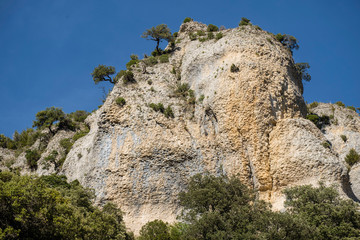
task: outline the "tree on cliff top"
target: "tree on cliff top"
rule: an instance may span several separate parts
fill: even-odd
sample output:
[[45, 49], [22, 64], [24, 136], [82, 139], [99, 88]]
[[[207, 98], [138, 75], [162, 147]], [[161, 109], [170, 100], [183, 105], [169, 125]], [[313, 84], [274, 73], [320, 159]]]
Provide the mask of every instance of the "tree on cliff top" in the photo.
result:
[[99, 66], [95, 68], [93, 72], [91, 74], [95, 83], [96, 84], [97, 84], [101, 81], [108, 81], [113, 84], [117, 83], [116, 82], [115, 78], [114, 81], [110, 75], [116, 74], [115, 73], [115, 67], [112, 66], [100, 65]]
[[148, 29], [140, 36], [143, 38], [147, 38], [148, 40], [152, 40], [157, 42], [156, 49], [157, 52], [159, 52], [159, 44], [162, 40], [171, 41], [172, 37], [171, 31], [170, 30], [166, 24], [161, 24], [154, 27], [150, 28], [152, 29]]

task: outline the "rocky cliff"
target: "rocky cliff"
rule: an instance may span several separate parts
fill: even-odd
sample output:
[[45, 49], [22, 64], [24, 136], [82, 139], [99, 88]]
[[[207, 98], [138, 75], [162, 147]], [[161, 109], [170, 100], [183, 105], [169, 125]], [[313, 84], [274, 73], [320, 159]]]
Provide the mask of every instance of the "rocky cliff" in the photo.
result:
[[[360, 196], [360, 189], [349, 182], [357, 183], [360, 167], [356, 165], [351, 168], [345, 164], [344, 157], [352, 147], [360, 153], [360, 118], [356, 112], [331, 104], [320, 104], [310, 111], [319, 115], [332, 115], [332, 120], [320, 130], [315, 124], [306, 119], [307, 109], [302, 94], [303, 90], [302, 81], [295, 68], [291, 53], [269, 33], [253, 26], [247, 26], [221, 31], [223, 38], [204, 41], [190, 40], [189, 33], [207, 29], [206, 25], [194, 22], [182, 24], [173, 50], [169, 56], [169, 61], [142, 68], [143, 62], [132, 66], [136, 83], [117, 83], [103, 105], [86, 119], [91, 131], [75, 142], [64, 163], [61, 171], [71, 180], [78, 179], [82, 184], [95, 190], [97, 205], [112, 200], [124, 211], [126, 225], [136, 232], [147, 222], [156, 219], [173, 222], [180, 210], [177, 199], [178, 193], [185, 189], [188, 178], [197, 173], [227, 174], [236, 176], [249, 186], [259, 191], [259, 197], [272, 203], [275, 209], [281, 209], [283, 200], [281, 192], [287, 186], [306, 184], [316, 184], [320, 181], [330, 184], [336, 184], [345, 196], [355, 199]], [[153, 110], [151, 103], [163, 105], [172, 109], [174, 117]], [[125, 98], [126, 104], [121, 106], [115, 102], [118, 97]], [[346, 134], [347, 142], [343, 141], [340, 136]]]

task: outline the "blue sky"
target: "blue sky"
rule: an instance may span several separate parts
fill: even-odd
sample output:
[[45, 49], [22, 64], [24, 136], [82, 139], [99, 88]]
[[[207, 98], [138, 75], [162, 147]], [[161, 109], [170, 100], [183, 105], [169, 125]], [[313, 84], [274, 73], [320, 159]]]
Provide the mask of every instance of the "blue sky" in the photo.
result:
[[67, 113], [77, 110], [91, 111], [102, 103], [103, 93], [102, 86], [109, 90], [110, 84], [95, 85], [90, 74], [97, 65], [102, 64], [115, 66], [116, 70], [124, 69], [131, 53], [142, 55], [151, 52], [155, 46], [154, 42], [139, 38], [145, 29], [163, 23], [167, 24], [173, 32], [178, 31], [180, 25], [185, 17], [191, 17], [200, 22], [230, 28], [237, 27], [241, 17], [246, 17], [265, 30], [275, 33], [281, 32], [295, 36], [299, 41], [300, 49], [294, 52], [295, 62], [309, 62], [312, 81], [305, 84], [304, 97], [306, 101], [336, 102], [341, 101], [348, 105], [360, 107], [360, 79], [359, 75], [360, 63], [359, 59], [360, 53], [359, 41], [360, 37], [360, 0], [336, 1], [331, 0], [307, 1], [294, 1], [288, 0], [270, 1], [251, 0], [243, 1], [228, 0], [220, 1], [167, 1], [73, 0], [0, 0], [0, 132], [10, 137], [15, 130], [21, 131], [31, 126], [37, 112], [51, 106], [60, 107]]

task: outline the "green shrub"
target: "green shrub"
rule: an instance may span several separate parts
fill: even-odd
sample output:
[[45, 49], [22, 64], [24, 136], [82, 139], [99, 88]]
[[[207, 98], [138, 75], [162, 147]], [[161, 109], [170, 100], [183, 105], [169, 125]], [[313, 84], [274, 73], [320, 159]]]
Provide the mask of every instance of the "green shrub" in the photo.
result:
[[350, 149], [349, 153], [346, 155], [345, 160], [350, 166], [352, 166], [358, 162], [359, 162], [360, 158], [360, 156], [355, 150], [355, 149], [351, 148], [353, 149]]
[[41, 157], [40, 153], [39, 152], [35, 150], [29, 150], [31, 149], [27, 150], [26, 151], [25, 158], [26, 158], [28, 166], [32, 169], [36, 169], [37, 167], [37, 162]]
[[168, 225], [161, 220], [156, 220], [149, 222], [143, 226], [142, 227], [140, 231], [140, 235], [138, 239], [139, 240], [171, 240], [171, 237]]
[[194, 105], [196, 102], [196, 100], [195, 95], [193, 90], [189, 89], [188, 92], [188, 101], [187, 99], [188, 104]]
[[275, 38], [280, 42], [282, 42], [284, 38], [284, 35], [280, 33], [279, 33], [275, 35]]
[[257, 25], [256, 24], [255, 29], [260, 30], [262, 30], [262, 28]]
[[356, 108], [352, 106], [348, 106], [345, 108], [352, 110], [356, 112]]
[[162, 103], [154, 104], [155, 103], [150, 103], [149, 106], [151, 108], [156, 112], [159, 112], [164, 113], [165, 108], [164, 107]]
[[139, 62], [139, 60], [135, 59], [137, 60], [131, 60], [126, 64], [126, 68], [129, 70], [131, 70], [131, 67]]
[[171, 71], [170, 72], [175, 75], [176, 75], [176, 70], [174, 66], [173, 67]]
[[168, 54], [164, 54], [159, 57], [160, 63], [165, 63], [169, 62], [169, 55]]
[[60, 146], [64, 149], [65, 155], [67, 155], [71, 149], [73, 144], [73, 143], [70, 138], [67, 138], [60, 140]]
[[208, 38], [202, 37], [204, 38], [199, 38], [199, 40], [200, 42], [204, 42], [208, 40]]
[[16, 146], [14, 141], [8, 137], [4, 136], [6, 135], [0, 134], [0, 146], [1, 148], [16, 149]]
[[118, 80], [122, 78], [123, 79], [123, 83], [126, 84], [136, 82], [134, 76], [133, 72], [129, 70], [122, 70], [116, 75], [116, 79]]
[[127, 103], [126, 102], [124, 98], [120, 97], [119, 96], [116, 100], [116, 104], [122, 107], [123, 106]]
[[345, 143], [347, 140], [347, 139], [346, 135], [340, 135], [340, 136]]
[[234, 64], [232, 64], [230, 68], [230, 71], [233, 72], [238, 72], [239, 70], [239, 68]]
[[131, 60], [139, 60], [139, 59], [138, 55], [135, 54], [131, 54], [130, 56]]
[[209, 40], [214, 39], [214, 33], [213, 32], [209, 32], [207, 36], [207, 37]]
[[174, 114], [172, 109], [169, 105], [165, 110], [164, 113], [165, 117], [170, 118], [174, 118]]
[[220, 32], [215, 35], [215, 39], [218, 40], [222, 38], [223, 36], [224, 35]]
[[185, 23], [193, 21], [193, 19], [189, 17], [186, 17], [183, 21], [183, 23]]
[[198, 30], [197, 33], [198, 36], [205, 36], [205, 32], [201, 30]]
[[174, 32], [173, 35], [174, 38], [177, 38], [178, 36], [178, 32]]
[[22, 176], [7, 172], [0, 172], [0, 192], [1, 212], [0, 231], [1, 239], [121, 239], [128, 240], [133, 239], [126, 231], [122, 218], [122, 213], [114, 204], [108, 203], [104, 205], [102, 209], [92, 205], [91, 203], [95, 196], [91, 190], [83, 188], [78, 181], [68, 183], [65, 176], [51, 175], [39, 177], [33, 176]]
[[306, 120], [307, 119], [311, 121], [316, 125], [319, 123], [320, 119], [318, 115], [314, 114], [310, 114], [306, 116]]
[[74, 142], [80, 138], [85, 136], [86, 135], [90, 132], [90, 128], [87, 126], [85, 126], [84, 130], [78, 131], [80, 132], [75, 133], [72, 139]]
[[205, 97], [204, 95], [201, 95], [198, 100], [198, 102], [202, 103]]
[[341, 107], [345, 107], [345, 104], [340, 101], [336, 102], [335, 104]]
[[160, 47], [157, 51], [156, 49], [152, 52], [151, 53], [152, 56], [155, 57], [159, 56], [165, 53], [165, 51], [163, 51]]
[[68, 117], [77, 122], [84, 122], [87, 117], [90, 113], [89, 113], [86, 111], [80, 110], [78, 110], [76, 111], [69, 114], [68, 113]]
[[244, 17], [242, 17], [240, 22], [239, 25], [240, 26], [251, 25], [250, 20]]
[[149, 85], [153, 85], [151, 84], [153, 83], [152, 80], [148, 80], [147, 82]]
[[210, 32], [215, 32], [219, 30], [218, 27], [212, 24], [209, 24], [207, 28], [207, 31]]
[[149, 66], [153, 66], [157, 64], [158, 62], [158, 61], [155, 57], [151, 56], [152, 57], [149, 57], [143, 60], [146, 65]]
[[174, 92], [177, 96], [181, 96], [186, 97], [188, 95], [188, 91], [190, 88], [189, 84], [185, 83], [181, 84], [178, 84]]
[[327, 141], [323, 141], [322, 144], [323, 147], [326, 148], [331, 149], [331, 144]]
[[189, 35], [190, 40], [193, 41], [197, 39], [196, 33], [195, 35], [193, 32], [190, 32]]
[[315, 101], [315, 102], [310, 103], [309, 106], [310, 109], [317, 107], [319, 104], [319, 103]]

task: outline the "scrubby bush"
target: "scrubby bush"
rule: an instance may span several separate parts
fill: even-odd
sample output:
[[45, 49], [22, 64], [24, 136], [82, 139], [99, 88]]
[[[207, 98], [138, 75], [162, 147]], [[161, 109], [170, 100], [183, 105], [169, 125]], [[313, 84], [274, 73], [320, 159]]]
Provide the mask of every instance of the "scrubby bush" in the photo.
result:
[[73, 143], [70, 138], [67, 138], [60, 140], [60, 146], [64, 149], [65, 155], [67, 155], [71, 149], [73, 144]]
[[122, 107], [123, 106], [127, 103], [126, 102], [124, 98], [122, 97], [118, 97], [116, 100], [116, 104]]
[[140, 61], [136, 59], [134, 61], [133, 59], [131, 60], [126, 64], [126, 68], [129, 70], [131, 70], [133, 65], [135, 65]]
[[319, 103], [315, 101], [315, 102], [310, 103], [309, 106], [310, 109], [317, 107], [319, 104]]
[[0, 147], [2, 148], [15, 149], [17, 148], [14, 141], [10, 138], [5, 136], [6, 135], [0, 134]]
[[205, 98], [205, 96], [203, 95], [201, 95], [198, 100], [198, 102], [202, 103]]
[[129, 70], [122, 70], [116, 75], [116, 79], [118, 80], [122, 78], [123, 79], [123, 83], [126, 84], [136, 82], [136, 80], [135, 80], [133, 72]]
[[153, 66], [157, 64], [158, 62], [158, 61], [155, 57], [151, 56], [152, 57], [149, 57], [143, 60], [146, 65], [149, 66]]
[[209, 40], [214, 39], [214, 37], [215, 37], [213, 32], [208, 32], [207, 37]]
[[165, 63], [169, 62], [169, 55], [168, 54], [164, 54], [159, 57], [160, 63]]
[[37, 163], [41, 156], [41, 154], [36, 150], [32, 150], [28, 149], [26, 152], [25, 157], [27, 161], [27, 165], [32, 169], [36, 169], [37, 167]]
[[208, 40], [208, 38], [202, 37], [204, 38], [199, 38], [199, 40], [200, 42], [204, 42]]
[[188, 95], [188, 91], [190, 88], [189, 84], [185, 83], [181, 84], [178, 84], [174, 92], [177, 96], [181, 96], [186, 97]]
[[347, 138], [346, 135], [340, 135], [340, 136], [344, 142], [347, 142]]
[[80, 138], [81, 138], [88, 134], [90, 130], [88, 126], [84, 126], [86, 127], [82, 130], [74, 134], [74, 135], [72, 139], [74, 142]]
[[162, 103], [154, 104], [156, 103], [150, 103], [149, 105], [150, 109], [151, 107], [154, 111], [164, 113], [165, 108], [164, 107]]
[[195, 35], [193, 32], [190, 32], [189, 35], [190, 40], [193, 41], [197, 39], [196, 33]]
[[331, 144], [327, 141], [323, 141], [322, 144], [323, 147], [326, 148], [331, 149]]
[[170, 118], [174, 118], [174, 114], [172, 109], [169, 105], [165, 110], [164, 113], [165, 117]]
[[351, 149], [350, 149], [349, 153], [346, 155], [345, 160], [350, 166], [352, 166], [358, 162], [359, 162], [360, 159], [360, 155], [356, 152], [354, 148], [353, 148]]
[[90, 113], [89, 113], [86, 111], [80, 110], [78, 110], [76, 111], [69, 114], [68, 113], [68, 117], [77, 122], [84, 122], [87, 117]]
[[183, 21], [183, 23], [185, 23], [193, 21], [193, 19], [189, 17], [186, 17]]
[[239, 70], [239, 68], [234, 64], [232, 64], [230, 68], [230, 71], [233, 72], [238, 72]]
[[197, 33], [198, 36], [205, 36], [205, 32], [201, 30], [198, 30]]
[[242, 17], [240, 22], [239, 25], [240, 26], [251, 25], [250, 20], [244, 17]]
[[335, 104], [341, 107], [345, 107], [345, 104], [340, 101], [336, 102]]
[[210, 32], [215, 32], [219, 30], [218, 27], [212, 24], [209, 24], [207, 28], [207, 31]]
[[356, 112], [356, 108], [352, 106], [348, 106], [345, 108], [352, 110]]
[[174, 38], [177, 38], [178, 36], [178, 32], [174, 32], [173, 35]]
[[215, 35], [215, 39], [218, 40], [222, 38], [223, 36], [224, 35], [220, 32]]
[[134, 54], [131, 54], [130, 57], [131, 60], [139, 60], [139, 59], [138, 55]]

